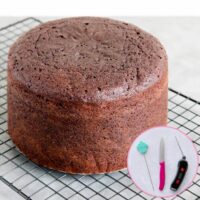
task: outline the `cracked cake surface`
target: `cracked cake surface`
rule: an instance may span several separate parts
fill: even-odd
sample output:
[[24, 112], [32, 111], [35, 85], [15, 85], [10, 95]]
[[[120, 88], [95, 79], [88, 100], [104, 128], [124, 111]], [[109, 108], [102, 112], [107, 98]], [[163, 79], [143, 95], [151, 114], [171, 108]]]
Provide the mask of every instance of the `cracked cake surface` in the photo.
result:
[[133, 25], [111, 19], [95, 17], [78, 17], [76, 18], [69, 18], [52, 21], [42, 24], [32, 29], [20, 37], [11, 47], [8, 58], [8, 133], [20, 151], [33, 161], [43, 166], [64, 172], [89, 174], [110, 172], [126, 168], [128, 150], [134, 139], [142, 132], [154, 126], [167, 125], [167, 103], [168, 81], [167, 57], [163, 47], [157, 39], [148, 33]]
[[163, 65], [166, 65], [166, 54], [161, 44], [152, 36], [133, 25], [108, 19], [100, 18], [82, 17], [84, 18], [75, 18], [59, 20], [43, 24], [30, 31], [18, 40], [11, 50], [10, 57], [13, 62], [13, 70], [17, 72], [17, 80], [34, 92], [40, 93], [44, 95], [55, 95], [59, 98], [75, 100], [81, 100], [91, 102], [105, 100], [113, 100], [123, 96], [130, 96], [148, 87], [158, 80], [163, 72]]

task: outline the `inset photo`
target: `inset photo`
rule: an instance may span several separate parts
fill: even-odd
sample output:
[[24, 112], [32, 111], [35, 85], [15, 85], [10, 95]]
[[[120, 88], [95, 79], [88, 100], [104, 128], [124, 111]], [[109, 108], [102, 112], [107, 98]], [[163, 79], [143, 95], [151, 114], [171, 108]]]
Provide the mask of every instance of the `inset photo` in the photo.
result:
[[165, 126], [152, 128], [139, 135], [133, 143], [129, 151], [128, 156], [128, 168], [129, 174], [131, 178], [134, 183], [140, 190], [149, 195], [156, 197], [172, 197], [177, 195], [182, 192], [191, 185], [193, 180], [197, 174], [198, 164], [198, 157], [197, 152], [191, 139], [185, 134], [177, 129]]

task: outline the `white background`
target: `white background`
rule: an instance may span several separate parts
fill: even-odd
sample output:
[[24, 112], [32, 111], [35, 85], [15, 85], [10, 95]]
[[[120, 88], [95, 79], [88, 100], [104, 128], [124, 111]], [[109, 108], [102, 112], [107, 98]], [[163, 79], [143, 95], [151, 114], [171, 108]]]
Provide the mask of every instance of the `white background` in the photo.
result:
[[0, 15], [15, 16], [25, 16], [29, 15], [40, 16], [52, 16], [81, 15], [116, 16], [137, 16], [135, 15], [144, 16], [152, 16], [159, 15], [163, 16], [176, 15], [188, 15], [192, 16], [200, 14], [199, 0], [169, 0], [165, 1], [161, 0], [16, 0], [2, 0], [0, 8]]

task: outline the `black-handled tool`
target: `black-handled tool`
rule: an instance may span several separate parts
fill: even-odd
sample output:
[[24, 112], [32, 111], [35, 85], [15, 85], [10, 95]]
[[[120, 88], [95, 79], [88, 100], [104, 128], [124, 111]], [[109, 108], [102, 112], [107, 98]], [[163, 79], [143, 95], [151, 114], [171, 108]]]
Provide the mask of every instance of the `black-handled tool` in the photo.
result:
[[171, 185], [171, 190], [176, 191], [178, 189], [182, 182], [184, 178], [187, 171], [188, 166], [188, 162], [187, 162], [185, 157], [184, 157], [179, 161], [178, 166], [178, 168], [177, 173], [174, 180], [173, 181]]
[[178, 141], [176, 137], [175, 138], [180, 150], [183, 157], [182, 158], [178, 163], [178, 169], [175, 177], [172, 183], [170, 188], [171, 188], [172, 191], [177, 191], [181, 184], [184, 178], [188, 168], [188, 163], [186, 159], [186, 155], [185, 157]]

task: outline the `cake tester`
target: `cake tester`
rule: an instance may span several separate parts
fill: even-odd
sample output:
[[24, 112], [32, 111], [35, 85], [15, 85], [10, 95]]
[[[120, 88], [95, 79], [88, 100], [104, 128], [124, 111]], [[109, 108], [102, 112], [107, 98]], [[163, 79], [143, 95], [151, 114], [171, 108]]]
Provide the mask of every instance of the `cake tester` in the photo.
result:
[[160, 141], [160, 156], [159, 154], [160, 158], [160, 178], [159, 189], [161, 192], [164, 188], [165, 182], [165, 149], [163, 137]]
[[145, 143], [141, 141], [137, 146], [137, 151], [138, 149], [139, 153], [141, 153], [144, 157], [145, 162], [149, 176], [150, 180], [153, 190], [154, 190], [153, 182], [152, 179], [148, 165], [147, 160], [145, 155], [148, 149], [148, 145]]
[[176, 136], [175, 135], [176, 142], [182, 155], [182, 158], [183, 159], [179, 160], [178, 165], [178, 167], [176, 175], [171, 185], [170, 189], [173, 191], [177, 191], [183, 180], [187, 171], [188, 167], [188, 163], [186, 159], [186, 157], [183, 152], [180, 145], [178, 140]]

